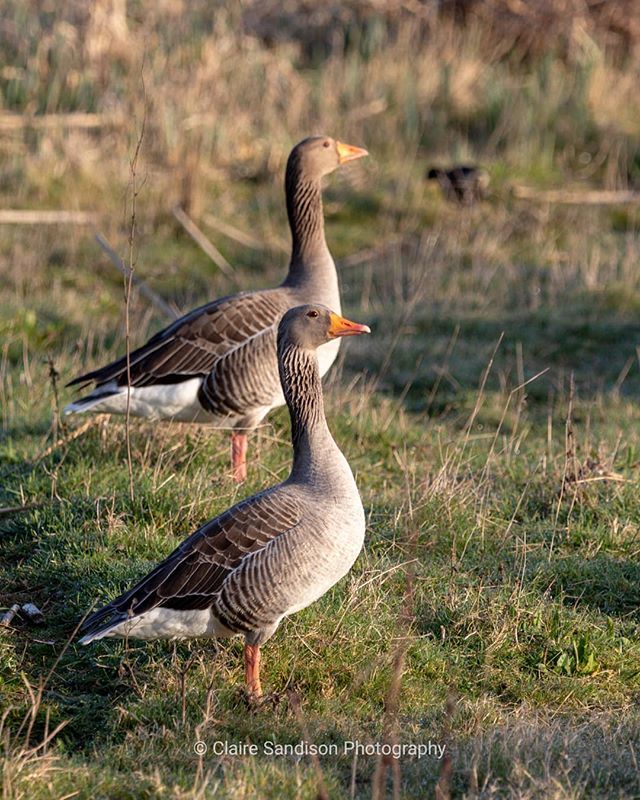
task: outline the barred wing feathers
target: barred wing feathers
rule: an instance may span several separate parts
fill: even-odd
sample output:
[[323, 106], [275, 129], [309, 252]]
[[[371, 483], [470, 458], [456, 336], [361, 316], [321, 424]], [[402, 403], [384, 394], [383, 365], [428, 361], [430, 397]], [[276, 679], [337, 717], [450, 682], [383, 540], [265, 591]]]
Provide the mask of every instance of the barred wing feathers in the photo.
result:
[[83, 625], [83, 632], [91, 638], [135, 616], [159, 607], [174, 609], [205, 609], [213, 606], [226, 580], [241, 564], [248, 555], [258, 553], [275, 540], [297, 527], [302, 519], [302, 511], [297, 500], [279, 486], [242, 502], [202, 526], [180, 545], [163, 561], [135, 586], [89, 617]]
[[[275, 333], [280, 317], [292, 305], [285, 290], [279, 289], [251, 292], [227, 297], [201, 307], [188, 314], [154, 336], [143, 346], [130, 353], [131, 386], [135, 387], [179, 382], [197, 376], [207, 376], [216, 368], [224, 376], [224, 364], [234, 365], [233, 354], [240, 350], [248, 352], [265, 337], [275, 339]], [[69, 385], [84, 385], [94, 382], [98, 385], [114, 380], [122, 387], [127, 384], [127, 360], [125, 356], [108, 365], [75, 378]]]

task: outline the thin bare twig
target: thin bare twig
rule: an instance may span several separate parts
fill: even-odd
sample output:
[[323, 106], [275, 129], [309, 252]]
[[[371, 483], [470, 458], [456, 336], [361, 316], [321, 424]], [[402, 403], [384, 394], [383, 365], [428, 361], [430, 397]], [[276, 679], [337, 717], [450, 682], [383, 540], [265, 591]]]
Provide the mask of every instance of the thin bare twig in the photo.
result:
[[[209, 213], [202, 214], [202, 220], [208, 225], [229, 238], [244, 246], [254, 250], [263, 251], [267, 249], [273, 249], [272, 246], [221, 220]], [[281, 248], [276, 245], [277, 249], [287, 249]]]
[[[24, 680], [32, 701], [31, 707], [23, 719], [16, 734], [16, 738], [20, 736], [26, 725], [27, 729], [24, 740], [24, 748], [29, 750], [29, 742], [35, 721], [41, 705], [45, 689], [53, 675], [65, 653], [86, 619], [95, 606], [95, 602], [78, 622], [55, 659], [47, 674], [39, 680], [38, 692], [34, 694], [33, 690], [25, 676]], [[69, 720], [64, 720], [45, 740], [30, 750], [33, 754], [52, 740], [59, 730], [67, 724]]]
[[42, 129], [58, 129], [63, 128], [88, 130], [109, 127], [120, 127], [124, 121], [124, 116], [108, 115], [92, 113], [73, 112], [71, 113], [55, 113], [39, 115], [8, 113], [0, 114], [0, 131], [17, 131], [25, 128]]
[[504, 332], [501, 332], [495, 345], [486, 368], [485, 369], [481, 378], [480, 385], [474, 408], [465, 426], [465, 437], [462, 448], [462, 454], [465, 450], [470, 437], [474, 422], [482, 406], [484, 399], [486, 384], [494, 363], [498, 351], [504, 337]]
[[4, 209], [0, 211], [0, 224], [20, 224], [24, 225], [55, 224], [92, 225], [98, 222], [100, 216], [97, 212], [61, 210], [38, 210]]
[[171, 320], [176, 319], [181, 315], [174, 309], [153, 290], [138, 276], [131, 274], [127, 266], [109, 244], [105, 237], [99, 233], [95, 235], [95, 239], [98, 244], [111, 261], [120, 271], [124, 275], [126, 280], [130, 279], [135, 287], [160, 311]]
[[450, 338], [445, 352], [442, 364], [437, 372], [437, 378], [429, 395], [426, 408], [426, 412], [427, 414], [430, 410], [442, 380], [448, 369], [449, 361], [457, 342], [460, 331], [460, 324], [457, 323], [451, 337]]
[[43, 503], [30, 503], [25, 505], [6, 507], [0, 507], [0, 518], [11, 516], [15, 514], [24, 513], [42, 507]]
[[[435, 800], [450, 800], [451, 796], [451, 786], [453, 774], [453, 766], [452, 755], [449, 747], [445, 743], [446, 748], [442, 761], [439, 779], [435, 789]], [[451, 723], [454, 711], [454, 701], [452, 695], [447, 699], [446, 710], [446, 717], [443, 737], [446, 743], [450, 738], [451, 732]]]
[[182, 208], [176, 205], [173, 209], [173, 214], [177, 220], [191, 237], [228, 278], [233, 278], [234, 274], [234, 269], [222, 254], [186, 213]]
[[[287, 693], [289, 701], [298, 722], [301, 728], [306, 741], [310, 741], [310, 734], [301, 707], [300, 701], [298, 695], [290, 689]], [[317, 785], [317, 791], [316, 800], [329, 800], [329, 795], [327, 790], [321, 765], [317, 753], [313, 750], [311, 757], [316, 775]]]
[[396, 249], [402, 245], [405, 237], [398, 236], [391, 237], [381, 245], [367, 248], [358, 251], [337, 261], [336, 266], [340, 269], [354, 267], [381, 257]]
[[37, 463], [48, 456], [61, 446], [71, 442], [80, 436], [97, 422], [97, 418], [93, 418], [88, 420], [74, 430], [67, 436], [62, 437], [53, 443], [48, 447], [35, 459], [34, 463]]
[[[548, 555], [549, 561], [553, 551], [561, 507], [569, 486], [575, 483], [579, 477], [576, 453], [576, 446], [573, 422], [573, 410], [575, 398], [575, 382], [573, 371], [570, 376], [570, 383], [567, 414], [565, 425], [565, 456], [562, 480], [556, 507], [553, 529]], [[576, 493], [575, 488], [567, 515], [566, 526], [568, 530], [570, 516], [576, 501]]]
[[136, 203], [139, 190], [137, 182], [137, 166], [145, 131], [147, 109], [146, 92], [144, 81], [144, 60], [141, 71], [141, 79], [144, 98], [144, 109], [142, 122], [135, 149], [130, 164], [131, 214], [128, 242], [129, 248], [128, 256], [129, 260], [128, 268], [129, 274], [124, 276], [125, 306], [125, 335], [127, 378], [127, 390], [125, 424], [125, 430], [130, 497], [134, 501], [134, 482], [130, 430], [131, 378], [130, 306], [130, 300], [136, 259], [135, 246], [136, 224]]
[[515, 197], [519, 199], [548, 203], [575, 205], [604, 205], [627, 204], [640, 204], [640, 192], [634, 191], [618, 191], [598, 190], [578, 191], [556, 190], [539, 191], [525, 186], [513, 186], [512, 190]]
[[[181, 716], [182, 726], [186, 725], [187, 699], [187, 675], [191, 667], [196, 662], [196, 656], [192, 654], [178, 671], [180, 685], [181, 705]], [[177, 664], [177, 656], [174, 644], [174, 659]]]
[[20, 604], [13, 604], [0, 618], [0, 627], [9, 627], [15, 616], [19, 613], [20, 609]]
[[[411, 629], [415, 619], [414, 602], [415, 571], [418, 551], [418, 530], [414, 523], [414, 515], [409, 472], [405, 462], [402, 466], [407, 498], [407, 514], [410, 530], [407, 542], [407, 550], [410, 557], [405, 572], [405, 587], [402, 607], [399, 614], [397, 628], [400, 632], [394, 652], [391, 681], [385, 697], [384, 728], [384, 742], [392, 746], [397, 745], [398, 737], [400, 701], [402, 678], [404, 673]], [[385, 789], [387, 768], [391, 767], [393, 782], [393, 800], [401, 800], [401, 770], [399, 758], [389, 755], [379, 755], [372, 781], [372, 800], [383, 800], [386, 794]]]
[[46, 358], [49, 370], [49, 376], [51, 384], [54, 402], [54, 417], [52, 426], [53, 438], [57, 439], [59, 430], [64, 431], [64, 424], [62, 421], [60, 411], [60, 404], [58, 384], [59, 373], [56, 368], [52, 358], [50, 355]]

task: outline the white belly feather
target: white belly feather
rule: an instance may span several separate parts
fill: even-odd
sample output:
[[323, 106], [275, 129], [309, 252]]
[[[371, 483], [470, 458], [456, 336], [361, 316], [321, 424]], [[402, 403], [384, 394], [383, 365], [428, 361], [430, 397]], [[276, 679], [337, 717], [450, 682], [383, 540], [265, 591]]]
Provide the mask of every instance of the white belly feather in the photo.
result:
[[223, 637], [233, 634], [217, 621], [210, 609], [195, 609], [179, 610], [161, 607], [157, 607], [138, 616], [134, 616], [96, 636], [90, 635], [79, 641], [83, 644], [103, 638], [118, 637], [126, 637], [136, 639], [167, 639], [201, 637]]

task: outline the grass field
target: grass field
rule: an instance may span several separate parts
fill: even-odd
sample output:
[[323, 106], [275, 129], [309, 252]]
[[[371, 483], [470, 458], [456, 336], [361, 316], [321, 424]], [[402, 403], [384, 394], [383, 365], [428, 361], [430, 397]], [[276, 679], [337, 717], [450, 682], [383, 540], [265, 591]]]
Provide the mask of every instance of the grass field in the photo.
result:
[[[640, 686], [640, 368], [640, 216], [636, 206], [549, 205], [515, 200], [510, 185], [578, 190], [634, 188], [640, 178], [639, 57], [614, 49], [581, 21], [525, 52], [485, 22], [464, 24], [405, 11], [359, 17], [355, 2], [340, 22], [309, 17], [314, 47], [291, 15], [273, 37], [258, 4], [132, 3], [123, 29], [116, 2], [95, 3], [113, 15], [88, 17], [81, 3], [27, 5], [9, 1], [0, 40], [0, 203], [4, 208], [86, 210], [100, 215], [95, 226], [0, 225], [0, 607], [33, 601], [44, 611], [45, 624], [0, 626], [0, 728], [3, 798], [383, 798], [639, 798]], [[315, 605], [286, 621], [264, 649], [264, 684], [274, 701], [255, 712], [242, 695], [242, 643], [104, 643], [83, 649], [71, 637], [83, 614], [142, 575], [199, 524], [255, 491], [287, 476], [291, 456], [286, 410], [275, 412], [252, 440], [248, 482], [239, 488], [230, 478], [227, 435], [200, 427], [130, 422], [135, 498], [130, 497], [124, 421], [97, 417], [75, 438], [85, 419], [60, 420], [56, 409], [73, 396], [65, 381], [124, 352], [123, 279], [93, 240], [99, 230], [145, 282], [180, 311], [237, 289], [274, 285], [286, 270], [288, 237], [282, 192], [283, 165], [293, 143], [317, 131], [369, 148], [372, 157], [330, 177], [325, 192], [326, 235], [339, 267], [345, 315], [372, 326], [373, 336], [348, 342], [324, 385], [329, 424], [356, 474], [367, 516], [366, 546], [350, 575]], [[447, 204], [423, 175], [431, 163], [480, 162], [492, 176], [487, 202], [468, 210]], [[170, 212], [180, 202], [236, 269], [226, 277], [181, 229]], [[420, 760], [406, 753], [381, 776], [380, 757], [344, 750], [344, 741], [435, 746]], [[167, 321], [136, 291], [129, 308], [134, 346]], [[337, 750], [319, 757], [268, 754], [269, 743], [294, 745], [302, 740]], [[129, 248], [133, 156], [143, 120], [133, 249]], [[257, 754], [217, 754], [221, 742], [257, 745]], [[219, 233], [222, 221], [251, 236], [249, 244]], [[91, 114], [88, 129], [64, 114]]]

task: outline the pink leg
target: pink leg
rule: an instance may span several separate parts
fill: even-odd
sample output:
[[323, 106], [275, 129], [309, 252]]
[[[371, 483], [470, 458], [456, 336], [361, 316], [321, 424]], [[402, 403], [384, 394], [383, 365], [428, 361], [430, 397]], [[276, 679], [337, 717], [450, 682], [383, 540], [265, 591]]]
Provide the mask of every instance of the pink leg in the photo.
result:
[[243, 482], [247, 476], [246, 458], [248, 442], [246, 433], [239, 433], [234, 431], [232, 434], [231, 452], [233, 476], [238, 483]]
[[251, 645], [245, 644], [244, 650], [245, 676], [247, 691], [250, 697], [257, 698], [262, 697], [262, 689], [260, 679], [260, 647], [257, 645]]

